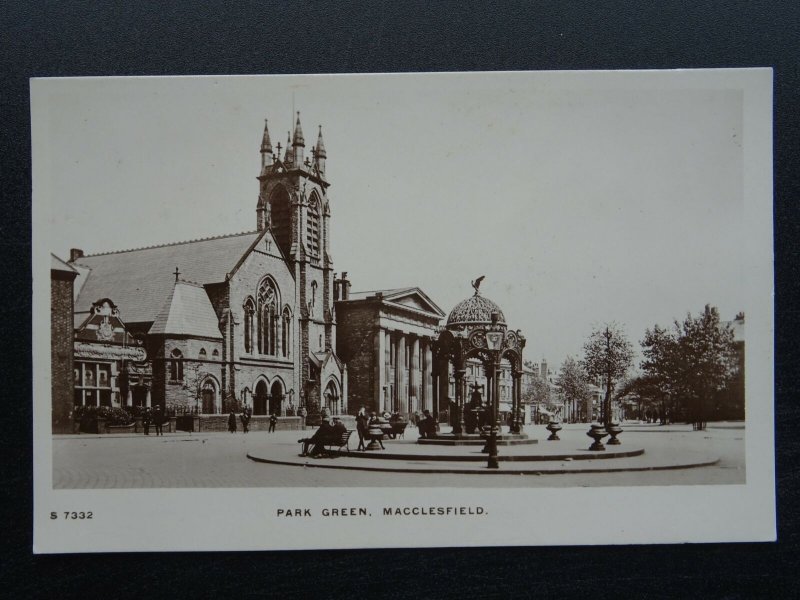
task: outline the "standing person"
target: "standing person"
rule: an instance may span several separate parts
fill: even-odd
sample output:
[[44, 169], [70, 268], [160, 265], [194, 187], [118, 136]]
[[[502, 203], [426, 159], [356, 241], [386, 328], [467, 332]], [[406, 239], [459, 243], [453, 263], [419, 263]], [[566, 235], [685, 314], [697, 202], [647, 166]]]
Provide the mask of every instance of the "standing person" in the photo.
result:
[[237, 429], [236, 421], [236, 417], [235, 412], [231, 411], [228, 418], [228, 429], [230, 433], [235, 433]]
[[366, 450], [365, 443], [364, 443], [368, 428], [368, 418], [365, 411], [362, 406], [362, 410], [358, 414], [356, 418], [357, 432], [359, 439], [359, 444], [357, 450], [364, 451]]
[[276, 416], [273, 412], [270, 416], [269, 423], [268, 433], [271, 433], [275, 431], [276, 424], [277, 422], [277, 418]]
[[145, 435], [149, 435], [149, 431], [151, 419], [150, 407], [146, 407], [143, 413], [142, 418], [142, 423]]
[[155, 410], [155, 413], [153, 419], [157, 436], [163, 436], [163, 429], [164, 415], [162, 411], [162, 406], [158, 405]]
[[242, 425], [243, 433], [248, 433], [249, 429], [249, 424], [250, 418], [248, 414], [246, 409], [245, 408], [240, 416], [240, 421], [241, 419]]

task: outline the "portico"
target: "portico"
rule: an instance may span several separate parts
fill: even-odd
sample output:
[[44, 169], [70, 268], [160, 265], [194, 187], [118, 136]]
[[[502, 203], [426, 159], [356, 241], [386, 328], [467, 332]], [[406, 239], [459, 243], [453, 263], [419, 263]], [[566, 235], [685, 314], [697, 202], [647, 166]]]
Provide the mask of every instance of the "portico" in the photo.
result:
[[349, 365], [348, 412], [355, 414], [362, 406], [369, 411], [398, 413], [408, 418], [416, 412], [434, 408], [432, 344], [438, 323], [444, 316], [443, 311], [418, 288], [400, 289], [354, 293], [336, 303], [337, 319], [341, 333], [337, 339], [337, 353]]

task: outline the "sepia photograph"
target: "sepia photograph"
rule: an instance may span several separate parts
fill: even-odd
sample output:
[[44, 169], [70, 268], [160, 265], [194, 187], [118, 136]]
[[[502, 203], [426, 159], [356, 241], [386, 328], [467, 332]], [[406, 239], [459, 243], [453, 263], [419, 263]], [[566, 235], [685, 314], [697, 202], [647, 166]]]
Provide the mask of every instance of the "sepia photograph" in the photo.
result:
[[[438, 73], [434, 74], [31, 79], [33, 167], [35, 550], [39, 552], [370, 547], [475, 545], [515, 545], [774, 540], [772, 192], [771, 70]], [[156, 505], [161, 537], [136, 528], [141, 510]], [[238, 514], [255, 516], [246, 530], [221, 536]], [[646, 524], [667, 515], [675, 526], [654, 531]], [[80, 536], [68, 535], [77, 520], [86, 522]], [[108, 535], [112, 520], [127, 534]], [[611, 505], [613, 519], [598, 518]]]

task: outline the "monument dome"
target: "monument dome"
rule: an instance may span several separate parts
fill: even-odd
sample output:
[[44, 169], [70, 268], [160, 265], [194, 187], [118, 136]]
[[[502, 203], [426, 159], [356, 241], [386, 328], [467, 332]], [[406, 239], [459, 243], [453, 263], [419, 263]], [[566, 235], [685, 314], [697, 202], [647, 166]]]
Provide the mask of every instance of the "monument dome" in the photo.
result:
[[481, 295], [477, 290], [474, 295], [460, 302], [453, 308], [448, 317], [447, 322], [447, 327], [475, 326], [476, 325], [488, 326], [491, 322], [491, 316], [493, 312], [498, 312], [498, 324], [502, 326], [506, 325], [505, 317], [499, 306], [491, 300]]

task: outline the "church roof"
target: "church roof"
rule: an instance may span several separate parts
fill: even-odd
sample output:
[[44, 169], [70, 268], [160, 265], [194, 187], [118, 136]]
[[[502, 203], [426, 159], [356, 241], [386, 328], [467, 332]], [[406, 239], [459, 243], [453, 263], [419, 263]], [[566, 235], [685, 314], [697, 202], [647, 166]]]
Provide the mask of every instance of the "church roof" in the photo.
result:
[[158, 335], [188, 335], [194, 337], [202, 337], [216, 339], [222, 339], [219, 328], [217, 316], [203, 287], [199, 285], [181, 281], [176, 281], [160, 312], [156, 317], [148, 333]]
[[127, 323], [153, 322], [164, 306], [165, 298], [172, 293], [175, 281], [174, 271], [177, 266], [182, 280], [205, 284], [224, 282], [228, 273], [234, 270], [240, 260], [257, 240], [262, 232], [246, 232], [237, 234], [116, 252], [85, 256], [75, 260], [75, 266], [82, 272], [88, 272], [75, 303], [75, 312], [88, 312], [95, 301], [105, 297], [112, 298]]

